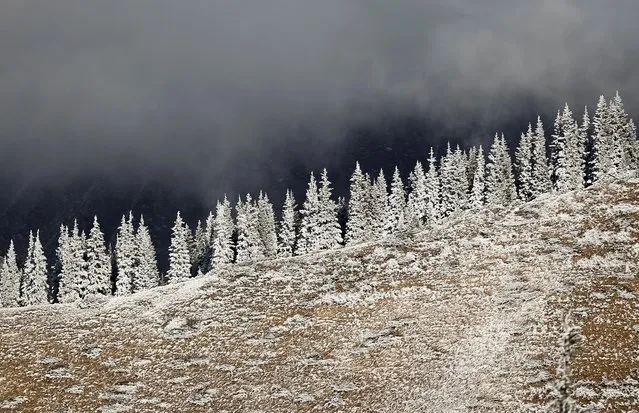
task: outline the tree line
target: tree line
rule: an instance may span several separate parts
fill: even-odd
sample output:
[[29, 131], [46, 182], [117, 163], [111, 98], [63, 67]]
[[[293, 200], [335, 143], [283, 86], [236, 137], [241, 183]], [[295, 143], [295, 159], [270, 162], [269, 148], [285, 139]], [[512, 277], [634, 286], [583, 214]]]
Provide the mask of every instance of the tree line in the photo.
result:
[[[618, 92], [610, 101], [600, 97], [592, 119], [586, 108], [579, 122], [567, 104], [558, 112], [548, 140], [541, 116], [522, 133], [514, 153], [514, 163], [504, 135], [496, 134], [487, 155], [481, 145], [464, 150], [448, 145], [445, 153], [439, 159], [431, 148], [425, 164], [418, 160], [405, 183], [397, 167], [394, 171], [389, 185], [382, 169], [375, 175], [363, 172], [357, 162], [350, 180], [349, 200], [334, 198], [332, 186], [325, 168], [318, 179], [311, 173], [303, 204], [299, 208], [291, 190], [286, 192], [280, 220], [276, 220], [273, 205], [266, 194], [240, 196], [233, 207], [225, 195], [205, 220], [192, 231], [178, 213], [172, 229], [169, 251], [169, 268], [166, 274], [158, 273], [156, 251], [143, 217], [135, 218], [132, 213], [122, 217], [115, 243], [106, 245], [97, 217], [88, 233], [80, 232], [76, 221], [72, 227], [61, 225], [55, 264], [48, 265], [37, 231], [30, 234], [26, 261], [18, 263], [13, 241], [0, 264], [0, 306], [8, 307], [55, 303], [70, 303], [94, 294], [123, 296], [166, 283], [176, 283], [210, 271], [221, 265], [242, 264], [276, 258], [284, 258], [353, 245], [407, 232], [439, 221], [459, 211], [510, 205], [515, 202], [527, 202], [547, 193], [563, 193], [588, 186], [595, 182], [615, 179], [620, 173], [639, 167], [639, 143], [634, 122], [627, 114]], [[340, 224], [342, 213], [347, 217], [345, 227]]]

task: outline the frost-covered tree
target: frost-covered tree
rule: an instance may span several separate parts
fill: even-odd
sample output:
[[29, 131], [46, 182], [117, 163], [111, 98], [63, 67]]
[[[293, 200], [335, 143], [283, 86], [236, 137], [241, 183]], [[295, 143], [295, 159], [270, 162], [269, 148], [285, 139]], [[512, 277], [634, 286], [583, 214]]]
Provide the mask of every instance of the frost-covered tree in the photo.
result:
[[85, 263], [85, 246], [86, 240], [83, 234], [79, 230], [77, 220], [76, 220], [70, 234], [67, 227], [62, 226], [60, 232], [59, 243], [57, 251], [57, 259], [59, 267], [57, 301], [60, 303], [72, 303], [82, 298], [86, 295], [85, 286], [86, 271], [84, 267]]
[[83, 279], [84, 291], [86, 295], [95, 294], [110, 295], [112, 291], [111, 278], [111, 259], [107, 250], [103, 234], [96, 216], [95, 215], [92, 227], [86, 240], [84, 257], [85, 259], [83, 267], [85, 276]]
[[568, 105], [566, 104], [563, 111], [558, 113], [555, 123], [555, 127], [551, 143], [551, 161], [552, 179], [555, 191], [561, 193], [583, 187], [585, 174], [584, 164], [585, 142], [582, 142], [580, 129]]
[[425, 221], [429, 223], [436, 221], [442, 216], [441, 199], [441, 190], [440, 175], [436, 166], [436, 159], [433, 148], [431, 146], [428, 161], [428, 170], [426, 174], [424, 185], [425, 189]]
[[132, 291], [132, 282], [136, 269], [136, 250], [134, 230], [130, 212], [128, 216], [123, 215], [121, 219], [121, 223], [118, 229], [115, 251], [115, 255], [117, 267], [117, 276], [115, 284], [115, 295], [120, 296], [130, 295]]
[[190, 248], [192, 269], [192, 273], [199, 274], [203, 273], [202, 269], [206, 266], [205, 262], [209, 239], [207, 236], [207, 229], [200, 219], [192, 235], [192, 240], [190, 244]]
[[132, 292], [136, 292], [157, 286], [160, 280], [157, 264], [156, 251], [151, 238], [148, 227], [145, 223], [143, 215], [141, 216], [135, 236], [134, 240], [135, 246], [135, 258], [136, 264], [132, 279]]
[[610, 101], [608, 107], [611, 131], [612, 135], [612, 146], [610, 154], [613, 163], [618, 171], [623, 171], [635, 168], [638, 152], [636, 129], [633, 122], [628, 116], [625, 110], [623, 102], [618, 91]]
[[540, 116], [538, 117], [536, 127], [532, 137], [531, 173], [531, 186], [530, 186], [532, 198], [535, 198], [544, 193], [550, 192], [551, 188], [550, 172], [548, 164], [548, 160], [546, 152], [546, 139], [543, 124]]
[[614, 173], [614, 164], [613, 135], [609, 110], [608, 105], [603, 95], [599, 99], [593, 119], [592, 154], [590, 169], [593, 182], [605, 179], [610, 173]]
[[272, 203], [270, 201], [267, 194], [260, 192], [260, 194], [257, 202], [258, 218], [258, 230], [260, 237], [264, 254], [267, 258], [276, 256], [278, 250], [276, 229], [275, 224], [275, 216]]
[[340, 225], [338, 216], [340, 207], [339, 204], [332, 199], [332, 185], [328, 178], [328, 174], [326, 169], [324, 169], [321, 178], [318, 190], [318, 195], [319, 209], [318, 220], [319, 230], [317, 234], [317, 249], [321, 250], [338, 248], [343, 243], [342, 230]]
[[390, 211], [388, 190], [386, 181], [383, 170], [380, 169], [379, 173], [371, 188], [370, 207], [371, 233], [376, 238], [384, 237], [390, 233], [388, 229], [389, 225]]
[[298, 219], [296, 210], [297, 206], [293, 194], [291, 190], [287, 190], [283, 206], [282, 218], [279, 224], [278, 241], [278, 256], [284, 258], [293, 256], [296, 251], [297, 229], [297, 225]]
[[369, 203], [370, 199], [370, 188], [366, 178], [360, 168], [359, 162], [357, 162], [354, 172], [350, 180], [350, 197], [348, 203], [348, 219], [346, 225], [345, 241], [349, 245], [360, 243], [370, 239], [371, 236], [369, 227], [370, 219]]
[[213, 238], [211, 243], [212, 247], [212, 266], [232, 263], [234, 259], [234, 252], [233, 235], [235, 231], [235, 226], [232, 217], [230, 203], [225, 195], [224, 200], [217, 202], [215, 219], [212, 234]]
[[13, 241], [11, 241], [6, 255], [3, 259], [0, 268], [0, 307], [16, 307], [20, 305], [20, 288], [22, 273], [18, 267], [16, 255]]
[[306, 193], [306, 197], [304, 202], [300, 211], [301, 218], [300, 233], [297, 246], [298, 255], [301, 255], [318, 250], [318, 235], [320, 230], [319, 217], [321, 208], [320, 206], [317, 182], [312, 171]]
[[533, 195], [532, 164], [532, 144], [533, 138], [532, 127], [529, 123], [528, 131], [524, 134], [521, 135], [520, 141], [515, 154], [517, 175], [518, 191], [519, 198], [524, 201], [528, 201], [532, 199]]
[[239, 198], [236, 208], [237, 218], [237, 263], [244, 263], [254, 261], [258, 261], [264, 259], [264, 246], [261, 239], [259, 231], [259, 211], [257, 206], [250, 194], [247, 194], [245, 203]]
[[429, 196], [426, 176], [421, 162], [417, 161], [415, 167], [409, 176], [410, 191], [408, 196], [407, 211], [410, 216], [415, 218], [420, 225], [428, 219], [428, 206]]
[[516, 192], [514, 179], [512, 171], [512, 163], [509, 151], [503, 133], [500, 138], [496, 133], [494, 141], [491, 147], [486, 168], [486, 203], [491, 206], [498, 205], [508, 205], [516, 199]]
[[47, 282], [47, 263], [41, 243], [39, 231], [30, 235], [27, 259], [25, 263], [24, 272], [20, 290], [20, 301], [23, 306], [38, 305], [48, 303], [49, 288]]
[[388, 230], [391, 234], [402, 228], [405, 224], [406, 196], [402, 179], [398, 168], [396, 166], [391, 181], [391, 192], [389, 196], [389, 209]]
[[486, 203], [485, 194], [485, 161], [483, 147], [480, 145], [476, 155], [476, 159], [471, 189], [469, 197], [469, 204], [471, 209], [477, 209], [482, 207]]
[[191, 275], [190, 270], [191, 266], [188, 239], [190, 231], [188, 227], [181, 217], [179, 211], [172, 229], [171, 243], [169, 249], [169, 268], [167, 275], [169, 283], [178, 283], [187, 280]]

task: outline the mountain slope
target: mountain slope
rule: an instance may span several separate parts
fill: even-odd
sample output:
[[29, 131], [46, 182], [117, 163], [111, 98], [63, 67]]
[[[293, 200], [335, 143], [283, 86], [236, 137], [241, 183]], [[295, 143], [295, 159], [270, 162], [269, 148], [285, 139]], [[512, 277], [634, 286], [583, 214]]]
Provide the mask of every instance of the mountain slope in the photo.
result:
[[573, 359], [573, 375], [578, 402], [597, 411], [627, 411], [638, 409], [639, 329], [638, 268], [639, 180], [635, 178], [560, 196], [549, 196], [507, 211], [465, 212], [408, 239], [369, 244], [297, 258], [220, 269], [216, 274], [122, 298], [87, 301], [79, 304], [0, 310], [0, 407], [14, 411], [52, 412], [61, 411], [310, 411], [543, 411], [543, 405], [552, 399], [554, 376], [560, 353], [558, 345], [563, 317], [570, 312], [573, 322], [582, 327], [584, 344]]

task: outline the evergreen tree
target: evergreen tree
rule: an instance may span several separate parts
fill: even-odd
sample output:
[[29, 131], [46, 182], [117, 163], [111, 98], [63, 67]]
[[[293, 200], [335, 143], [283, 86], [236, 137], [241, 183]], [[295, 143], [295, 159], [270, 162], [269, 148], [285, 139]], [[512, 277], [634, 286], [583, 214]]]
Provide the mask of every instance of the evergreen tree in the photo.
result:
[[209, 240], [207, 236], [207, 229], [200, 219], [192, 236], [192, 240], [190, 252], [191, 253], [192, 273], [195, 274], [203, 274], [202, 270], [205, 266], [205, 258]]
[[365, 177], [360, 168], [359, 162], [357, 162], [354, 172], [350, 180], [350, 197], [348, 203], [348, 219], [346, 225], [346, 243], [350, 245], [364, 242], [370, 238], [370, 232], [369, 225], [370, 221], [369, 212], [369, 185]]
[[474, 170], [473, 180], [470, 195], [469, 204], [471, 209], [477, 209], [482, 207], [486, 203], [485, 192], [485, 160], [482, 146], [480, 145], [476, 155], [476, 166]]
[[428, 162], [428, 169], [424, 183], [425, 191], [425, 221], [430, 223], [436, 221], [442, 216], [441, 195], [440, 186], [441, 188], [440, 177], [436, 165], [436, 159], [432, 146], [430, 150]]
[[616, 170], [623, 171], [636, 168], [636, 163], [638, 152], [636, 129], [633, 121], [628, 117], [620, 94], [617, 91], [615, 95], [608, 105], [612, 136], [613, 145], [611, 155], [613, 159], [612, 163], [616, 165]]
[[325, 168], [322, 174], [318, 191], [319, 212], [318, 217], [318, 222], [319, 230], [317, 234], [318, 243], [317, 244], [317, 249], [332, 249], [337, 248], [343, 243], [342, 230], [338, 220], [339, 204], [332, 199], [332, 188], [331, 183], [328, 178], [327, 170]]
[[16, 307], [20, 305], [20, 288], [22, 273], [18, 267], [16, 255], [13, 241], [11, 241], [6, 255], [2, 261], [2, 265], [0, 267], [0, 307]]
[[583, 187], [585, 173], [584, 164], [585, 142], [582, 141], [579, 127], [568, 105], [566, 104], [563, 111], [558, 113], [555, 123], [555, 130], [552, 137], [551, 148], [551, 160], [553, 183], [555, 191], [561, 193]]
[[83, 298], [86, 294], [84, 290], [85, 286], [86, 272], [84, 268], [85, 260], [85, 247], [86, 239], [79, 231], [77, 219], [70, 234], [65, 226], [61, 226], [57, 256], [59, 268], [57, 301], [60, 303], [71, 303]]
[[188, 242], [189, 229], [181, 217], [180, 212], [178, 212], [172, 231], [171, 243], [169, 249], [169, 269], [167, 275], [169, 283], [178, 283], [187, 280], [190, 276], [190, 258]]
[[593, 121], [594, 130], [592, 137], [592, 155], [590, 169], [593, 182], [604, 179], [608, 173], [612, 172], [613, 167], [613, 163], [610, 155], [612, 151], [613, 140], [608, 107], [607, 103], [603, 95], [599, 99]]
[[491, 206], [498, 205], [508, 205], [516, 199], [516, 192], [512, 168], [512, 163], [508, 148], [503, 134], [500, 136], [496, 134], [488, 158], [488, 163], [486, 166], [486, 203]]
[[297, 228], [297, 221], [298, 219], [296, 209], [297, 206], [293, 194], [291, 190], [287, 190], [283, 208], [282, 217], [279, 226], [278, 256], [284, 258], [293, 256], [296, 250]]
[[521, 135], [519, 146], [517, 147], [515, 156], [516, 160], [516, 167], [518, 174], [518, 190], [519, 198], [524, 201], [530, 201], [533, 197], [532, 161], [533, 139], [532, 126], [529, 124], [527, 133]]
[[316, 179], [311, 171], [310, 178], [306, 193], [306, 198], [300, 211], [301, 219], [300, 234], [297, 246], [298, 255], [306, 254], [315, 251], [319, 248], [318, 236], [320, 229], [319, 225], [320, 205]]
[[261, 192], [257, 202], [258, 214], [258, 230], [260, 237], [263, 251], [265, 256], [271, 258], [276, 256], [278, 248], [275, 224], [275, 217], [273, 207], [266, 193]]
[[264, 259], [264, 247], [260, 235], [258, 226], [259, 224], [259, 212], [257, 207], [250, 194], [246, 194], [246, 202], [242, 202], [240, 197], [236, 208], [237, 216], [237, 263], [244, 263], [254, 261], [258, 261]]
[[546, 138], [541, 117], [538, 117], [535, 131], [532, 135], [531, 177], [531, 195], [533, 199], [544, 193], [548, 193], [551, 189], [550, 171], [548, 165], [548, 160], [546, 152]]
[[391, 192], [389, 198], [389, 209], [388, 230], [391, 234], [401, 229], [405, 224], [406, 196], [402, 179], [398, 168], [396, 166], [391, 181]]
[[371, 212], [370, 216], [371, 222], [371, 234], [376, 238], [384, 237], [390, 233], [388, 230], [390, 216], [387, 183], [383, 171], [381, 169], [371, 188]]
[[157, 264], [156, 251], [154, 246], [147, 226], [144, 221], [144, 217], [141, 216], [137, 231], [134, 239], [135, 247], [136, 265], [131, 282], [132, 282], [132, 292], [136, 292], [157, 286], [160, 279]]
[[230, 204], [225, 194], [223, 202], [217, 202], [216, 211], [212, 233], [213, 237], [212, 242], [212, 262], [213, 266], [232, 263], [234, 259], [233, 240], [233, 235], [235, 228], [232, 217]]
[[455, 155], [452, 150], [449, 142], [448, 141], [446, 154], [442, 157], [440, 169], [440, 181], [441, 211], [444, 216], [448, 216], [457, 209], [456, 198], [455, 177], [456, 171], [455, 164], [457, 160]]
[[120, 296], [130, 295], [132, 291], [132, 280], [136, 271], [136, 251], [134, 231], [130, 212], [128, 218], [123, 215], [121, 220], [121, 224], [118, 230], [115, 253], [117, 268], [117, 276], [115, 286], [115, 295]]
[[27, 259], [25, 263], [24, 272], [21, 287], [20, 299], [23, 306], [38, 305], [48, 303], [48, 298], [49, 290], [47, 282], [47, 264], [43, 249], [39, 238], [39, 232], [30, 235]]
[[414, 169], [409, 176], [410, 191], [408, 197], [407, 210], [410, 215], [420, 224], [426, 221], [428, 217], [428, 208], [429, 196], [426, 176], [421, 162], [417, 161]]
[[106, 248], [104, 236], [101, 230], [96, 216], [95, 215], [92, 227], [86, 240], [84, 257], [85, 259], [83, 267], [85, 276], [83, 280], [84, 287], [83, 289], [86, 295], [95, 294], [109, 295], [112, 293], [111, 276], [111, 260]]

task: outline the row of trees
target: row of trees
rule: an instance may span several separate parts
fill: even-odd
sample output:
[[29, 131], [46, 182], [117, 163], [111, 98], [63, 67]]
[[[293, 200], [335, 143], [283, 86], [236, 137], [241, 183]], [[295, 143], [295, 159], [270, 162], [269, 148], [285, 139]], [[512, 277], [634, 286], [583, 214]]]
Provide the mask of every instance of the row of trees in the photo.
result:
[[[334, 200], [332, 185], [325, 169], [319, 180], [311, 173], [303, 204], [298, 208], [292, 192], [287, 190], [280, 221], [276, 223], [273, 205], [266, 194], [261, 193], [254, 199], [250, 194], [239, 198], [233, 209], [226, 197], [217, 203], [215, 210], [192, 231], [178, 214], [173, 227], [169, 252], [169, 269], [163, 281], [175, 283], [225, 264], [240, 264], [279, 257], [283, 258], [370, 241], [436, 222], [462, 210], [509, 205], [518, 200], [529, 201], [549, 192], [561, 193], [583, 187], [596, 181], [614, 178], [621, 171], [638, 168], [639, 149], [634, 122], [627, 115], [618, 92], [610, 101], [600, 98], [592, 122], [586, 110], [578, 123], [568, 105], [558, 112], [549, 142], [541, 118], [523, 133], [516, 149], [514, 164], [504, 135], [495, 135], [486, 159], [482, 146], [465, 149], [448, 145], [445, 154], [439, 160], [431, 147], [426, 167], [418, 161], [409, 176], [407, 188], [398, 169], [394, 169], [389, 188], [383, 170], [373, 177], [363, 172], [358, 163], [350, 180], [350, 196], [347, 203], [342, 199]], [[115, 245], [108, 249], [96, 217], [88, 235], [62, 225], [53, 276], [47, 284], [47, 265], [37, 233], [31, 235], [26, 263], [19, 269], [12, 243], [0, 269], [0, 304], [4, 306], [40, 304], [48, 302], [72, 302], [92, 294], [125, 295], [158, 285], [161, 281], [157, 268], [155, 250], [143, 217], [135, 228], [130, 214], [122, 218]], [[347, 215], [345, 228], [339, 223], [342, 214]]]

